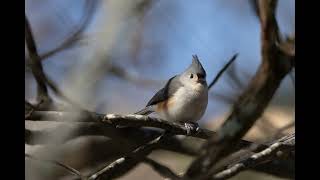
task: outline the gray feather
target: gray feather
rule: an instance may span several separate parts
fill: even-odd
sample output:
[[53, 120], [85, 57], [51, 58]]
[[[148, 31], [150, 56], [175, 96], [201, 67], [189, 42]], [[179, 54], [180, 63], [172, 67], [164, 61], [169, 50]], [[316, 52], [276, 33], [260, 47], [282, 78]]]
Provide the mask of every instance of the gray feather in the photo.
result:
[[170, 80], [166, 83], [165, 87], [158, 91], [151, 99], [147, 104], [147, 106], [153, 105], [166, 100], [170, 98], [179, 88], [183, 86], [179, 80], [179, 75], [177, 75], [173, 77], [169, 79]]
[[148, 115], [152, 113], [153, 111], [154, 113], [154, 109], [153, 106], [148, 106], [139, 111], [133, 114], [145, 115]]
[[166, 100], [172, 96], [177, 90], [178, 88], [182, 86], [182, 85], [179, 80], [178, 75], [175, 76], [169, 79], [164, 88], [163, 88], [156, 93], [147, 104], [146, 107], [139, 111], [133, 114], [146, 115], [147, 115], [153, 112], [154, 112], [154, 105], [158, 103]]

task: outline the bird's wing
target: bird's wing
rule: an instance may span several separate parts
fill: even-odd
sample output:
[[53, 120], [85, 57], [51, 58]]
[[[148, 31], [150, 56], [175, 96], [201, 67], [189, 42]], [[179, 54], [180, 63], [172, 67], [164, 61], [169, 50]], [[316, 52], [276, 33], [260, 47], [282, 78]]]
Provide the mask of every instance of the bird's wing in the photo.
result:
[[154, 105], [158, 103], [166, 100], [170, 98], [182, 85], [178, 78], [178, 75], [175, 76], [169, 79], [164, 88], [163, 88], [156, 93], [151, 99], [148, 103], [147, 106], [149, 106]]

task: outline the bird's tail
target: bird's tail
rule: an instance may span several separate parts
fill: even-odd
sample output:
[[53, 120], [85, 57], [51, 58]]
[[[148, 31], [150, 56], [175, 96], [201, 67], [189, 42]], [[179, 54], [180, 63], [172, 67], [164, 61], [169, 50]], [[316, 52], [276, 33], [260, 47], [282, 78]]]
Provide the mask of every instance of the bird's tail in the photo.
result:
[[152, 106], [148, 106], [139, 111], [134, 113], [135, 114], [144, 115], [148, 115], [152, 113], [153, 111], [154, 113], [154, 108]]

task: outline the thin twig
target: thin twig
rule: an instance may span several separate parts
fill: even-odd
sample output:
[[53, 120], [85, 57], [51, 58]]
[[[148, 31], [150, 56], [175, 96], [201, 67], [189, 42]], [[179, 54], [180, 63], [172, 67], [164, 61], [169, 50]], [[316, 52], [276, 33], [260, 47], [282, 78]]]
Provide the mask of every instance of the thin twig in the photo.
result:
[[81, 19], [79, 24], [71, 34], [70, 32], [71, 35], [67, 38], [59, 45], [55, 48], [46, 52], [41, 55], [40, 54], [41, 60], [44, 60], [56, 54], [57, 53], [67, 49], [68, 48], [72, 47], [77, 41], [81, 39], [81, 35], [88, 26], [92, 19], [96, 9], [98, 6], [98, 0], [86, 0], [86, 2], [84, 6], [85, 8], [83, 16]]
[[210, 84], [208, 88], [210, 89], [218, 80], [223, 73], [236, 59], [238, 55], [238, 53], [236, 53], [236, 54], [231, 57], [231, 58], [218, 73], [214, 79]]
[[161, 164], [149, 158], [145, 158], [144, 157], [143, 162], [151, 166], [153, 170], [154, 170], [159, 173], [162, 177], [167, 178], [169, 178], [171, 180], [176, 180], [183, 179], [177, 175], [169, 168], [164, 165]]

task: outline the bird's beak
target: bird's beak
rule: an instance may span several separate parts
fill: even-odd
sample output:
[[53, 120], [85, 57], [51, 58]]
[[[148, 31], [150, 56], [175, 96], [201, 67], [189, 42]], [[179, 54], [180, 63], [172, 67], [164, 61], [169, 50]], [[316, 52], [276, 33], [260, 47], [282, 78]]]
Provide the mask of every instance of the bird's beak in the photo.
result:
[[206, 83], [205, 77], [203, 75], [199, 74], [197, 74], [197, 83], [204, 84]]
[[198, 78], [197, 82], [201, 84], [203, 84], [207, 81], [206, 80], [202, 78]]

